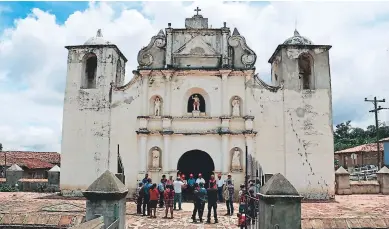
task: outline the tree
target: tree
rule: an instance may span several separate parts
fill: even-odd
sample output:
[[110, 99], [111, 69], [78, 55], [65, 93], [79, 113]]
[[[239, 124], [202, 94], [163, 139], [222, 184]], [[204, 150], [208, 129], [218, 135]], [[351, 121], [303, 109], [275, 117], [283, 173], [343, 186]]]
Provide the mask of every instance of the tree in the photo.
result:
[[[352, 127], [351, 121], [347, 121], [336, 125], [334, 132], [334, 147], [335, 151], [337, 151], [365, 144], [372, 143], [376, 141], [376, 127], [373, 125], [369, 125], [365, 130], [361, 128], [357, 127]], [[378, 129], [380, 138], [384, 138], [389, 137], [389, 126], [387, 126], [385, 122], [380, 124]]]
[[3, 149], [2, 143], [1, 142], [0, 145], [0, 153]]

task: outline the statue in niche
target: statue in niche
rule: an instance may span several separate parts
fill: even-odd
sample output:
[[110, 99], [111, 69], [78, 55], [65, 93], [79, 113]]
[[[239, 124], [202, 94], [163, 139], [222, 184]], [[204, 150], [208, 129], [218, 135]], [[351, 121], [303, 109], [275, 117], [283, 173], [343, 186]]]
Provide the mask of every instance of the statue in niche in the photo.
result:
[[152, 152], [152, 168], [160, 168], [160, 152], [157, 147], [154, 147], [153, 151]]
[[154, 115], [156, 116], [160, 116], [161, 104], [161, 99], [157, 96], [154, 101]]
[[193, 111], [199, 111], [200, 109], [199, 110], [200, 106], [200, 100], [198, 96], [197, 95], [193, 95], [195, 96], [192, 96], [193, 102]]
[[240, 155], [240, 152], [238, 147], [235, 147], [232, 159], [232, 170], [239, 170], [243, 169], [241, 167]]
[[240, 116], [240, 101], [238, 97], [237, 96], [233, 99], [232, 104], [232, 115], [235, 116]]

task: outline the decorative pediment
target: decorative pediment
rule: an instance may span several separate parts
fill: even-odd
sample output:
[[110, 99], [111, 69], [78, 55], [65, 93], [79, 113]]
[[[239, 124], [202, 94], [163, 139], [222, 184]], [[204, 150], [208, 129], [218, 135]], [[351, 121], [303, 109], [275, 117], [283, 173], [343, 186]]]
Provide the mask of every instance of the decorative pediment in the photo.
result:
[[208, 56], [217, 56], [218, 54], [215, 49], [213, 49], [210, 45], [206, 43], [202, 37], [203, 36], [198, 35], [190, 40], [177, 50], [173, 53], [176, 55], [189, 55]]
[[163, 31], [161, 29], [157, 35], [152, 37], [150, 43], [139, 51], [137, 60], [139, 64], [139, 68], [163, 68], [165, 65], [166, 42], [166, 37]]
[[235, 28], [232, 35], [228, 40], [228, 44], [233, 48], [233, 67], [236, 68], [249, 69], [254, 67], [257, 58], [255, 52], [251, 49], [247, 45], [244, 37], [240, 35], [240, 34], [236, 28]]

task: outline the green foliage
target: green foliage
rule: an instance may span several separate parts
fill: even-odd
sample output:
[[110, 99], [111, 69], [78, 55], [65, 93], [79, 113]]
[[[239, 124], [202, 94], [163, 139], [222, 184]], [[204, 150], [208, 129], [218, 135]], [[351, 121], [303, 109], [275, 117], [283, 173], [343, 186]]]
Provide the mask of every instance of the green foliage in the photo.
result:
[[0, 153], [3, 149], [3, 146], [1, 142], [0, 145]]
[[4, 184], [0, 184], [0, 192], [15, 192], [19, 191], [15, 188], [10, 186], [11, 185]]
[[[336, 125], [334, 132], [334, 145], [335, 151], [341, 150], [354, 147], [363, 144], [372, 143], [376, 141], [376, 127], [373, 125], [368, 126], [365, 130], [361, 128], [357, 127], [351, 127], [351, 121], [347, 121]], [[378, 127], [379, 135], [380, 139], [383, 138], [389, 137], [389, 127], [384, 122]]]

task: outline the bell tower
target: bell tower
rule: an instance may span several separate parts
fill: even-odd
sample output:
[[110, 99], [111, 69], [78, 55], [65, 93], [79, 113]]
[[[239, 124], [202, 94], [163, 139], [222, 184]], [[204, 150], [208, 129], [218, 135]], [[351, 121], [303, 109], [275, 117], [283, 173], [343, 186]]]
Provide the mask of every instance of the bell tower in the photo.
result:
[[[94, 37], [90, 38], [83, 45], [69, 46], [65, 46], [68, 50], [68, 65], [64, 104], [61, 155], [61, 190], [72, 189], [84, 189], [104, 172], [114, 166], [115, 162], [110, 163], [111, 157], [115, 159], [115, 155], [110, 153], [111, 107], [111, 91], [113, 85], [120, 86], [124, 83], [124, 74], [125, 64], [127, 60], [117, 46], [108, 41], [103, 38], [100, 28]], [[79, 177], [75, 182], [74, 177]], [[77, 176], [82, 173], [82, 176]]]
[[285, 40], [285, 43], [279, 45], [269, 60], [272, 67], [272, 84], [279, 86], [282, 84], [286, 89], [291, 89], [301, 91], [306, 90], [327, 89], [331, 89], [330, 78], [329, 51], [331, 47], [330, 45], [315, 45], [312, 41], [305, 37], [300, 35], [296, 29], [293, 36]]

